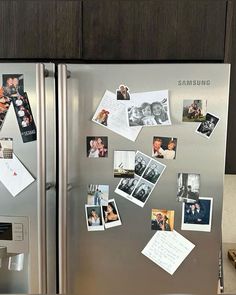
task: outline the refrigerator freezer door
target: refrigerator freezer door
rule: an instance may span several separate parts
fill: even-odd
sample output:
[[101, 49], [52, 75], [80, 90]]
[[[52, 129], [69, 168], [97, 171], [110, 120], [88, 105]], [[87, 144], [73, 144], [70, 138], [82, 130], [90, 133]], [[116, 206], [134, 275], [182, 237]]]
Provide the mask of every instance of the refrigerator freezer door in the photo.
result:
[[[221, 240], [221, 218], [226, 135], [229, 80], [229, 65], [221, 64], [186, 64], [104, 65], [85, 64], [87, 65], [67, 65], [72, 77], [68, 81], [68, 180], [72, 185], [72, 189], [68, 194], [68, 292], [75, 294], [126, 295], [131, 294], [142, 295], [178, 293], [216, 294], [218, 278], [218, 257]], [[91, 121], [98, 105], [106, 89], [115, 93], [120, 84], [128, 85], [131, 93], [169, 89], [170, 109], [172, 126], [143, 127], [135, 143]], [[167, 166], [158, 183], [143, 209], [113, 192], [120, 180], [113, 177], [113, 155], [115, 150], [139, 150], [148, 155], [152, 155], [153, 136], [162, 137], [174, 137], [178, 140], [176, 160], [158, 159]], [[175, 210], [174, 228], [179, 233], [192, 242], [196, 246], [172, 276], [140, 253], [156, 231], [151, 230], [151, 212], [153, 208]], [[200, 174], [200, 197], [213, 197], [214, 203], [212, 218], [212, 228], [210, 232], [186, 231], [181, 230], [182, 204], [176, 201], [177, 189], [177, 176], [179, 172]], [[85, 216], [85, 205], [87, 201], [87, 188], [89, 184], [109, 185], [109, 199], [115, 198], [122, 222], [121, 226], [97, 232], [88, 231]], [[207, 100], [207, 111], [216, 115], [220, 120], [212, 136], [208, 140], [195, 132], [199, 123], [182, 123], [183, 100], [196, 100]], [[108, 136], [108, 158], [87, 158], [86, 136]]]
[[[5, 119], [4, 123], [0, 132], [0, 138], [9, 137], [13, 137], [13, 150], [16, 155], [30, 173], [36, 180], [14, 198], [5, 187], [0, 183], [1, 206], [0, 211], [0, 216], [21, 216], [28, 217], [29, 223], [29, 251], [24, 256], [23, 269], [20, 271], [10, 271], [7, 267], [8, 258], [2, 258], [2, 266], [0, 270], [0, 293], [39, 293], [38, 252], [38, 239], [37, 202], [38, 198], [37, 193], [37, 183], [38, 179], [37, 170], [37, 141], [23, 143], [13, 106], [11, 105]], [[45, 79], [46, 93], [46, 140], [47, 144], [46, 149], [46, 173], [47, 177], [46, 182], [55, 183], [56, 174], [55, 165], [55, 113], [54, 64], [46, 64], [45, 66], [49, 71], [49, 77]], [[2, 63], [0, 71], [1, 77], [1, 87], [3, 83], [2, 75], [11, 75], [22, 74], [24, 79], [24, 90], [27, 94], [36, 126], [38, 122], [37, 113], [36, 84], [36, 65], [31, 63], [27, 64], [19, 63]], [[55, 191], [49, 190], [46, 195], [48, 228], [46, 233], [48, 238], [47, 252], [49, 269], [47, 273], [48, 277], [48, 290], [55, 293], [55, 266], [56, 264], [55, 259], [56, 255], [55, 250], [55, 224], [56, 220], [55, 211], [55, 204], [56, 200]]]

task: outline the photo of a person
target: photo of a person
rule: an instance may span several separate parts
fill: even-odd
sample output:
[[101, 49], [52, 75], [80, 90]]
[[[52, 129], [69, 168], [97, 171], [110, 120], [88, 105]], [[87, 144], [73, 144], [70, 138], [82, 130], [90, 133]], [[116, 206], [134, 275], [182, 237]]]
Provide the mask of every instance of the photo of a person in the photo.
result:
[[177, 197], [177, 201], [182, 202], [190, 203], [194, 203], [199, 200], [200, 182], [200, 174], [190, 173], [178, 173], [178, 181], [177, 179], [178, 186]]
[[174, 212], [173, 210], [159, 209], [152, 209], [151, 220], [151, 229], [153, 230], [168, 231], [172, 231], [174, 228]]
[[98, 114], [96, 118], [95, 117], [95, 121], [103, 125], [107, 126], [108, 122], [109, 111], [104, 109], [102, 109]]
[[183, 203], [182, 212], [182, 222], [181, 229], [184, 230], [204, 231], [208, 231], [208, 233], [211, 229], [212, 206], [213, 202], [213, 198], [199, 198], [196, 202], [190, 204], [186, 203]]
[[129, 119], [129, 125], [132, 126], [138, 126], [143, 125], [143, 120], [142, 122], [143, 114], [141, 110], [141, 108], [137, 107], [136, 108], [135, 106], [131, 108], [128, 113]]
[[107, 205], [109, 196], [109, 185], [105, 185], [89, 184], [88, 187], [88, 191], [87, 189], [88, 195], [87, 200], [87, 204], [92, 205]]
[[177, 138], [163, 137], [155, 137], [157, 136], [153, 137], [152, 153], [152, 157], [158, 158], [162, 158], [170, 160], [170, 159], [172, 160], [176, 158], [177, 140]]
[[155, 161], [151, 161], [145, 171], [143, 175], [143, 178], [150, 182], [154, 184], [156, 183], [166, 167], [165, 165], [159, 162]]
[[92, 158], [101, 158], [108, 157], [108, 137], [100, 136], [101, 137], [97, 136], [98, 137], [87, 137], [86, 142], [87, 140], [87, 157]]
[[144, 155], [139, 153], [136, 153], [135, 158], [135, 174], [139, 175], [140, 176], [142, 175], [147, 166], [150, 161], [150, 159]]
[[15, 97], [23, 95], [24, 91], [24, 82], [23, 75], [21, 74], [6, 74], [2, 75], [2, 76], [4, 92], [4, 95], [8, 97]]
[[129, 88], [128, 87], [124, 85], [120, 85], [118, 90], [116, 92], [117, 96], [117, 100], [130, 100]]
[[167, 112], [164, 108], [163, 104], [165, 103], [163, 102], [164, 103], [159, 102], [155, 102], [151, 104], [151, 107], [152, 113], [157, 124], [161, 124], [167, 121], [168, 120], [168, 116]]
[[183, 103], [183, 119], [182, 117], [183, 122], [201, 122], [205, 121], [206, 116], [207, 102], [206, 100], [184, 100]]
[[136, 126], [144, 126], [171, 125], [171, 122], [169, 112], [169, 106], [168, 91], [155, 91], [151, 92], [137, 93], [132, 93], [130, 101], [126, 103], [127, 107], [127, 111], [129, 123], [129, 127]]
[[4, 96], [4, 90], [1, 86], [0, 91], [0, 131], [1, 129], [6, 116], [8, 110], [10, 106], [11, 102], [10, 98], [6, 96]]
[[132, 195], [133, 197], [137, 199], [143, 203], [145, 203], [150, 194], [152, 190], [153, 186], [142, 180], [138, 183], [138, 185], [134, 191]]
[[136, 186], [138, 182], [138, 178], [136, 177], [134, 178], [126, 178], [122, 179], [120, 184], [118, 185], [118, 189], [119, 189], [126, 193], [130, 195], [132, 193]]
[[210, 138], [215, 128], [219, 121], [219, 118], [209, 113], [207, 113], [206, 116], [206, 120], [199, 125], [196, 131], [198, 134], [202, 135], [207, 138]]
[[105, 222], [105, 228], [115, 227], [116, 226], [121, 225], [121, 222], [117, 207], [114, 199], [112, 199], [108, 201], [108, 205], [106, 206], [102, 206], [104, 220]]
[[104, 219], [103, 221], [101, 206], [85, 205], [85, 209], [87, 225], [87, 230], [90, 231], [97, 231], [104, 230]]

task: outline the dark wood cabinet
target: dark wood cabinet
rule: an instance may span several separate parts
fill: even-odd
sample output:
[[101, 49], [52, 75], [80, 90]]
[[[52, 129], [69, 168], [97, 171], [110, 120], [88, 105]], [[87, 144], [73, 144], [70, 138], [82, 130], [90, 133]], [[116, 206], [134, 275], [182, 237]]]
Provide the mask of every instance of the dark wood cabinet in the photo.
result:
[[224, 60], [224, 43], [225, 31], [226, 1], [220, 0], [138, 0], [135, 1], [131, 0], [126, 1], [120, 0], [101, 0], [97, 1], [91, 0], [85, 0], [83, 3], [83, 58], [89, 60], [174, 60], [172, 61], [181, 60]]
[[1, 38], [0, 47], [0, 58], [14, 58], [18, 59], [39, 58], [70, 58], [81, 58], [81, 1], [51, 1], [37, 0], [31, 1], [27, 0], [8, 0], [6, 1], [0, 1], [0, 34]]
[[225, 53], [225, 62], [231, 63], [231, 74], [230, 87], [229, 100], [228, 123], [227, 145], [226, 152], [226, 174], [236, 174], [236, 148], [235, 150], [236, 144], [236, 108], [236, 4], [234, 0], [232, 1], [228, 1], [227, 26], [226, 32]]

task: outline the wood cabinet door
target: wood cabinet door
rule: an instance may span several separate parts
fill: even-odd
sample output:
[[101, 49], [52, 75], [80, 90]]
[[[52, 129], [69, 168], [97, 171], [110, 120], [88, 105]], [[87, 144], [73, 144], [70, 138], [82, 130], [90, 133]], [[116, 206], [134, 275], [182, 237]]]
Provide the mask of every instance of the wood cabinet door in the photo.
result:
[[50, 0], [47, 1], [43, 0], [13, 0], [0, 1], [0, 34], [1, 38], [0, 47], [0, 58], [9, 58], [24, 59], [33, 58], [80, 58], [81, 36], [81, 1], [76, 1], [64, 0], [60, 1]]
[[236, 4], [234, 0], [232, 1], [228, 1], [227, 26], [226, 33], [225, 62], [231, 63], [231, 76], [230, 85], [229, 100], [228, 123], [227, 145], [226, 152], [226, 168], [225, 172], [228, 174], [236, 174], [236, 148], [235, 150], [236, 144], [236, 108]]
[[100, 0], [98, 1], [88, 0], [83, 1], [83, 59], [113, 60], [201, 60], [224, 60], [224, 44], [226, 9], [226, 1], [218, 0], [129, 0]]

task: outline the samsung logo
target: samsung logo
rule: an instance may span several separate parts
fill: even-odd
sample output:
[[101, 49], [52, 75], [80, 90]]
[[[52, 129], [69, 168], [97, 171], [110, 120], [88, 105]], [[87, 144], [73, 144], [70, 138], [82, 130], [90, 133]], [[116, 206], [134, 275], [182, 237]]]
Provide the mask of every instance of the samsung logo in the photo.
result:
[[209, 80], [178, 80], [177, 82], [178, 86], [209, 86], [211, 83], [211, 81]]

